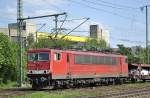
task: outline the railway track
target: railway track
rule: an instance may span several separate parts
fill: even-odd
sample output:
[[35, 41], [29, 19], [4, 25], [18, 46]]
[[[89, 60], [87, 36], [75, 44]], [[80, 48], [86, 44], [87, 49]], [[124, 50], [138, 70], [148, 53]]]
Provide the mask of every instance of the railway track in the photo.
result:
[[[86, 93], [91, 93], [98, 92], [94, 94], [99, 97], [92, 97], [88, 96], [84, 97], [86, 96], [79, 97], [75, 96], [74, 97], [72, 96], [68, 98], [150, 98], [149, 95], [150, 97], [150, 85], [137, 84], [137, 85], [124, 84], [122, 85], [118, 85], [112, 86], [114, 85], [106, 86], [91, 87], [83, 88], [78, 88], [62, 89], [55, 90], [49, 89], [44, 89], [39, 91], [46, 92], [49, 92], [50, 96], [52, 94], [58, 95], [56, 94], [61, 94], [63, 92], [74, 92], [74, 91]], [[0, 90], [0, 98], [9, 98], [13, 97], [15, 98], [15, 96], [25, 96], [29, 94], [29, 95], [36, 92], [36, 93], [40, 92], [38, 91], [33, 90], [30, 88], [13, 88], [11, 89], [4, 89]], [[47, 96], [49, 96], [48, 94]], [[44, 98], [46, 98], [45, 96]]]
[[8, 89], [0, 90], [0, 98], [9, 98], [15, 96], [19, 96], [32, 93], [36, 91], [31, 90], [33, 89], [25, 88], [10, 88], [12, 89]]
[[150, 98], [150, 86], [149, 88], [145, 88], [132, 90], [129, 90], [117, 92], [111, 92], [110, 94], [110, 92], [105, 94], [105, 95], [94, 97], [80, 97], [83, 98]]

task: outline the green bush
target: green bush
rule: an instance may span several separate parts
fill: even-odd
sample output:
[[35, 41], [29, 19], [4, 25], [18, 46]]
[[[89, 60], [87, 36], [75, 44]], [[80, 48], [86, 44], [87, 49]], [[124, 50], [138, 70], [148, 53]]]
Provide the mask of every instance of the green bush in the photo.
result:
[[2, 83], [7, 83], [8, 80], [12, 80], [12, 81], [16, 80], [17, 72], [16, 68], [17, 56], [17, 45], [13, 42], [11, 42], [8, 36], [3, 34], [4, 33], [0, 33], [0, 78]]

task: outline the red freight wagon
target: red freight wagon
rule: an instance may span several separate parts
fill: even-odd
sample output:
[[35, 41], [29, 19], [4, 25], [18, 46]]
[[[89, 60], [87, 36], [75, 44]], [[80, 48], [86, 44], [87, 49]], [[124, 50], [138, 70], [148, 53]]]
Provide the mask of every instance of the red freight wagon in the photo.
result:
[[49, 49], [38, 49], [34, 50], [29, 50], [28, 53], [28, 61], [27, 65], [28, 71], [28, 76], [32, 84], [33, 88], [38, 87], [44, 87], [50, 85], [56, 86], [73, 85], [77, 85], [85, 83], [90, 83], [96, 84], [96, 83], [105, 81], [110, 82], [114, 82], [117, 80], [122, 80], [128, 77], [128, 69], [127, 58], [126, 56], [111, 54], [101, 53], [99, 52], [81, 51], [63, 50]]

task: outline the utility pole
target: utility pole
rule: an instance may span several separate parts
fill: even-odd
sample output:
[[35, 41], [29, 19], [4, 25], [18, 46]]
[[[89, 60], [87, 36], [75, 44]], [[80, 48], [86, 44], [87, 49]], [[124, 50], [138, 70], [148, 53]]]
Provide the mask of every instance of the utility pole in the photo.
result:
[[147, 61], [149, 64], [149, 60], [148, 49], [148, 8], [150, 5], [148, 5], [141, 7], [141, 9], [142, 11], [145, 7], [146, 11], [145, 15], [146, 13], [146, 53]]
[[[18, 78], [19, 87], [22, 87], [22, 80], [23, 82], [22, 73], [23, 59], [23, 37], [22, 32], [24, 23], [23, 22], [24, 20], [35, 19], [47, 17], [50, 17], [55, 16], [56, 18], [60, 15], [63, 15], [67, 13], [63, 12], [65, 13], [56, 14], [48, 15], [41, 16], [31, 17], [23, 18], [23, 0], [17, 0], [17, 29], [18, 43], [19, 47], [18, 58], [18, 63], [17, 61], [18, 66], [19, 78], [18, 76], [19, 80]], [[37, 38], [37, 35], [36, 36]]]
[[148, 49], [148, 6], [145, 6], [146, 10], [146, 51], [147, 61], [149, 64], [149, 60]]
[[22, 85], [22, 72], [23, 58], [22, 54], [23, 48], [22, 50], [23, 46], [22, 35], [23, 24], [23, 20], [20, 18], [23, 18], [23, 1], [21, 0], [17, 0], [17, 31], [18, 41], [19, 47], [19, 51], [18, 55], [19, 53], [18, 58], [18, 66], [19, 78], [18, 76], [19, 80], [18, 78], [19, 87], [23, 86]]

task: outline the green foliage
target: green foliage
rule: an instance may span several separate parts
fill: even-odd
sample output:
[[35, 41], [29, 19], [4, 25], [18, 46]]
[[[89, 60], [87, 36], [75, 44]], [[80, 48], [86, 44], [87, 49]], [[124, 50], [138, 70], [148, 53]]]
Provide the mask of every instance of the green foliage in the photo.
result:
[[96, 50], [100, 50], [108, 48], [107, 47], [107, 45], [105, 41], [103, 40], [91, 39], [87, 39], [86, 43], [84, 48], [88, 50], [94, 50], [92, 49]]
[[[150, 58], [149, 58], [149, 62], [147, 59], [146, 54], [146, 49], [143, 48], [139, 46], [131, 47], [133, 48], [125, 47], [124, 45], [120, 44], [118, 45], [117, 45], [119, 49], [118, 48], [118, 53], [120, 53], [120, 54], [128, 56], [128, 62], [131, 63], [137, 63], [146, 64], [150, 64]], [[148, 54], [149, 56], [150, 57], [150, 51], [148, 51], [149, 53]]]
[[39, 91], [41, 92], [38, 91], [31, 94], [20, 96], [15, 96], [11, 98], [70, 98], [74, 97], [75, 98], [79, 98], [89, 96], [94, 96], [92, 97], [96, 96], [100, 96], [101, 94], [101, 92], [92, 91], [91, 89], [91, 91], [89, 90], [90, 91], [86, 90], [85, 91], [78, 89], [74, 90], [70, 89], [72, 90], [66, 90], [58, 91], [60, 90], [56, 91], [52, 91], [48, 92]]
[[[87, 41], [86, 41], [84, 46], [78, 44], [74, 42], [72, 42], [66, 39], [67, 40], [54, 38], [49, 39], [51, 38], [39, 38], [37, 43], [35, 43], [31, 45], [30, 44], [30, 48], [62, 48], [60, 49], [64, 48], [67, 49], [65, 48], [72, 47], [77, 48], [81, 49], [81, 48], [89, 50], [102, 50], [107, 48], [107, 45], [105, 41], [103, 40], [91, 39], [87, 39]], [[29, 38], [28, 41], [30, 41]]]
[[16, 74], [17, 76], [16, 69], [16, 65], [17, 49], [17, 45], [9, 40], [8, 36], [7, 36], [2, 33], [0, 33], [0, 76], [1, 80], [3, 83], [7, 83], [8, 80], [16, 80]]
[[[16, 82], [8, 81], [8, 83], [7, 84], [1, 83], [0, 85], [0, 89], [4, 89], [13, 88], [17, 86], [17, 83]], [[0, 96], [0, 98], [1, 98], [1, 97]]]
[[128, 63], [135, 63], [135, 60], [136, 62], [138, 58], [134, 57], [133, 53], [131, 48], [125, 47], [124, 45], [120, 44], [117, 45], [119, 49], [118, 50], [117, 52], [123, 55], [126, 55], [128, 58]]
[[37, 40], [39, 41], [38, 42], [34, 44], [32, 48], [56, 48], [54, 47], [63, 48], [68, 47], [72, 45], [74, 43], [66, 40], [60, 39], [53, 39], [45, 38], [41, 38]]

